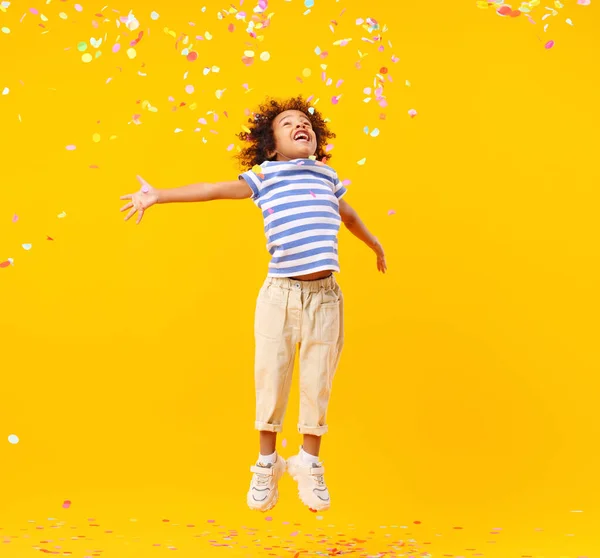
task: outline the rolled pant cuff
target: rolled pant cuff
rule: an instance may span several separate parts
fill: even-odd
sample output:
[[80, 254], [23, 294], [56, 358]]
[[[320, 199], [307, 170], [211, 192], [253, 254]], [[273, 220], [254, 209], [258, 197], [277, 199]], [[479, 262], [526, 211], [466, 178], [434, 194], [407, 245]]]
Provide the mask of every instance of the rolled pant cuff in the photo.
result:
[[298, 425], [298, 432], [301, 434], [306, 434], [310, 435], [321, 436], [328, 432], [328, 426], [326, 425], [321, 426], [313, 427], [302, 425]]
[[256, 421], [255, 424], [255, 429], [261, 431], [275, 432], [278, 433], [282, 432], [282, 425], [278, 425], [272, 424]]

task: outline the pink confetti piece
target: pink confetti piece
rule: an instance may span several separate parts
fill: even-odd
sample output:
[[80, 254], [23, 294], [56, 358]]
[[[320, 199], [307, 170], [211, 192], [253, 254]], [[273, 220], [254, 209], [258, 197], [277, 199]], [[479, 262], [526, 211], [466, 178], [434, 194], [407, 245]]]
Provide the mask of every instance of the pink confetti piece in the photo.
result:
[[282, 443], [282, 447], [285, 448], [287, 445], [287, 439], [283, 439]]
[[396, 211], [392, 209], [391, 208], [388, 212], [388, 215], [395, 215], [396, 213]]
[[585, 6], [589, 6], [591, 4], [591, 0], [578, 0], [577, 3], [578, 5]]
[[143, 185], [141, 189], [143, 193], [148, 193], [149, 191], [149, 187], [147, 185]]
[[19, 218], [18, 219], [18, 215], [15, 214], [12, 219], [12, 222], [15, 223], [17, 222]]
[[265, 517], [265, 521], [271, 521], [274, 519], [270, 516], [266, 516], [268, 517]]
[[76, 150], [76, 146], [74, 145], [67, 145], [65, 150], [72, 151]]
[[268, 211], [269, 214], [273, 214], [274, 212], [275, 211], [271, 208], [269, 208]]
[[408, 112], [409, 116], [412, 118], [413, 118], [417, 115], [417, 111], [414, 109], [410, 109]]
[[67, 500], [66, 499], [62, 505], [62, 507], [66, 509], [70, 508], [71, 504], [71, 501]]
[[119, 43], [115, 43], [117, 44], [113, 45], [112, 50], [113, 53], [117, 53], [120, 51], [121, 45]]
[[190, 94], [194, 93], [194, 89], [195, 90], [193, 85], [188, 84], [185, 88], [186, 93]]
[[311, 196], [314, 198], [316, 198], [316, 194], [314, 192], [310, 191]]
[[550, 49], [554, 46], [555, 42], [552, 40], [550, 40], [544, 45], [545, 49]]

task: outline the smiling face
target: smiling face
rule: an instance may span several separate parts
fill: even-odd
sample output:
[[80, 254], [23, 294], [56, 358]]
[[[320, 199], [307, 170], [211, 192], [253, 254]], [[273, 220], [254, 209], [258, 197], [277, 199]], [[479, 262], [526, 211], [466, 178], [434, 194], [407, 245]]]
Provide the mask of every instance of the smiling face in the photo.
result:
[[276, 160], [281, 161], [300, 158], [307, 158], [315, 154], [317, 147], [317, 139], [310, 120], [304, 113], [298, 110], [287, 110], [277, 115], [273, 121], [272, 126], [274, 136], [276, 153], [272, 153], [270, 157], [276, 156]]

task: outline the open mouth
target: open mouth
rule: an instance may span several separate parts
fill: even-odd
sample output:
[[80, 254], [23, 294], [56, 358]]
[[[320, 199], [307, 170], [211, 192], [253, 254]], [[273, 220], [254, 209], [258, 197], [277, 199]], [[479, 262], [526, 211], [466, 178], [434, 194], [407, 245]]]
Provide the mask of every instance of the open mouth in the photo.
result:
[[304, 131], [297, 131], [294, 135], [293, 137], [294, 141], [303, 142], [309, 142], [310, 138], [308, 133]]

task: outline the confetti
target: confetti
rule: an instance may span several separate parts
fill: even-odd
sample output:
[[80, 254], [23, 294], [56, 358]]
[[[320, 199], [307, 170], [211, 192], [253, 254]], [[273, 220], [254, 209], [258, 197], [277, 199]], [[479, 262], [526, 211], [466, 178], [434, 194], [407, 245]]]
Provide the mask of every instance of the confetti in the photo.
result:
[[189, 84], [185, 86], [185, 92], [189, 94], [193, 94], [195, 90], [194, 86], [190, 84]]
[[92, 136], [92, 138], [93, 142], [97, 143], [100, 142], [101, 138], [100, 134], [98, 133], [94, 133]]
[[591, 4], [591, 0], [578, 0], [577, 3], [578, 5], [585, 6], [589, 6]]
[[308, 8], [312, 8], [314, 5], [314, 0], [305, 0], [304, 3], [305, 7]]
[[361, 166], [365, 164], [366, 162], [366, 158], [363, 158], [356, 163]]
[[129, 48], [127, 51], [127, 57], [128, 55], [129, 59], [132, 59], [136, 58], [137, 54], [136, 50], [133, 48]]
[[4, 96], [9, 94], [10, 90], [8, 87], [5, 87], [2, 92], [2, 96], [3, 94]]
[[6, 34], [10, 34], [11, 31], [10, 30], [8, 27], [2, 27], [1, 29], [2, 33]]
[[156, 21], [157, 20], [158, 20], [160, 16], [159, 15], [156, 11], [152, 11], [150, 16], [152, 20]]
[[66, 509], [70, 508], [71, 504], [71, 501], [67, 500], [65, 500], [62, 505], [62, 507]]
[[412, 118], [413, 118], [417, 115], [417, 111], [414, 109], [410, 109], [408, 112], [409, 116]]
[[24, 249], [27, 251], [31, 250], [32, 246], [32, 244], [30, 243], [25, 243], [27, 244], [23, 244], [22, 247]]
[[302, 76], [306, 78], [310, 77], [312, 73], [310, 68], [304, 68], [302, 72]]
[[91, 54], [89, 53], [84, 53], [81, 58], [84, 63], [88, 63], [92, 61], [93, 58]]
[[72, 151], [76, 150], [76, 146], [74, 145], [67, 145], [65, 150]]
[[392, 209], [391, 208], [388, 212], [388, 215], [395, 215], [396, 213], [396, 211]]
[[271, 56], [269, 52], [265, 51], [260, 54], [260, 59], [265, 62], [269, 60]]
[[550, 49], [554, 46], [555, 42], [553, 40], [549, 40], [544, 46], [546, 49]]
[[19, 439], [17, 435], [12, 434], [8, 436], [8, 439], [9, 443], [14, 444], [15, 444], [19, 443]]

